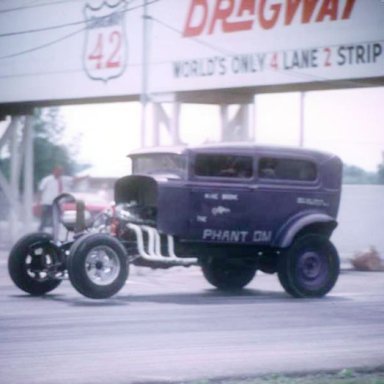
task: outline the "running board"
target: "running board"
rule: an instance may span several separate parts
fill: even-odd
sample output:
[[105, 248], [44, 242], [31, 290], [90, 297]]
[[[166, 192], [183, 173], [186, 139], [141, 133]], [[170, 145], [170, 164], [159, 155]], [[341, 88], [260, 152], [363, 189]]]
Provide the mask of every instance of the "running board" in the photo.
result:
[[[167, 256], [161, 254], [161, 237], [158, 231], [153, 227], [128, 223], [127, 227], [135, 233], [138, 253], [145, 260], [151, 262], [161, 263], [167, 266], [184, 266], [186, 267], [199, 264], [198, 263], [196, 258], [181, 258], [176, 255], [174, 249], [174, 239], [172, 235], [167, 235]], [[145, 232], [147, 236], [147, 243], [145, 247], [144, 234]]]

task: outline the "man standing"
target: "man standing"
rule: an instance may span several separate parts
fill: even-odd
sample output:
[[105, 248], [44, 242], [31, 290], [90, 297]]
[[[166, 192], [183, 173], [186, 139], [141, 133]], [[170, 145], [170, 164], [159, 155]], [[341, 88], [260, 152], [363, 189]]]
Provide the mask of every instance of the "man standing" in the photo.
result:
[[53, 167], [53, 169], [51, 174], [43, 178], [40, 183], [38, 189], [38, 202], [41, 206], [41, 221], [39, 227], [39, 231], [43, 231], [44, 228], [48, 227], [52, 227], [52, 203], [55, 198], [62, 193], [69, 192], [73, 185], [74, 179], [73, 177], [63, 175], [63, 168], [59, 166]]

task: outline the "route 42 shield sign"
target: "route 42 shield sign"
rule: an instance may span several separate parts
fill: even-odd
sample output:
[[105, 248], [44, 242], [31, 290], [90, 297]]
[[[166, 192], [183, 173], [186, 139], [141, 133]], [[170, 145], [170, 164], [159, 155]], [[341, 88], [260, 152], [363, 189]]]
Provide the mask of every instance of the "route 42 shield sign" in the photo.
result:
[[89, 4], [85, 5], [84, 12], [87, 25], [86, 32], [85, 46], [83, 54], [83, 62], [85, 71], [89, 77], [93, 79], [106, 81], [121, 76], [125, 70], [127, 54], [127, 47], [124, 22], [126, 9], [126, 1], [123, 0], [112, 5], [106, 0], [97, 8], [93, 7]]

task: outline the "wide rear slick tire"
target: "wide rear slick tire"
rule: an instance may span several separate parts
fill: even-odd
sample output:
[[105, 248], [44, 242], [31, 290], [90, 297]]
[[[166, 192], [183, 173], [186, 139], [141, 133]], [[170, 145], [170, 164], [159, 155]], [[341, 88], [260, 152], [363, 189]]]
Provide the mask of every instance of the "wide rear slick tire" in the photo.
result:
[[278, 268], [278, 277], [281, 284], [287, 293], [296, 298], [312, 298], [321, 297], [327, 294], [335, 285], [339, 275], [340, 269], [340, 263], [337, 251], [329, 239], [324, 236], [313, 234], [297, 238], [292, 245], [286, 251], [281, 253]]
[[50, 268], [56, 264], [61, 262], [60, 254], [60, 250], [53, 244], [51, 235], [46, 233], [38, 232], [25, 235], [13, 246], [10, 252], [8, 260], [8, 271], [11, 278], [15, 285], [23, 291], [35, 296], [41, 296], [55, 289], [61, 283], [61, 279], [52, 278], [50, 274]]
[[212, 285], [222, 291], [239, 291], [252, 281], [256, 273], [256, 267], [242, 260], [234, 259], [227, 259], [223, 257], [208, 257], [202, 261], [201, 266], [203, 274], [207, 281]]
[[108, 298], [116, 294], [124, 285], [128, 277], [128, 271], [129, 269], [126, 251], [122, 244], [112, 236], [104, 234], [90, 234], [78, 239], [72, 247], [67, 262], [69, 279], [76, 290], [84, 296], [94, 299], [101, 299]]

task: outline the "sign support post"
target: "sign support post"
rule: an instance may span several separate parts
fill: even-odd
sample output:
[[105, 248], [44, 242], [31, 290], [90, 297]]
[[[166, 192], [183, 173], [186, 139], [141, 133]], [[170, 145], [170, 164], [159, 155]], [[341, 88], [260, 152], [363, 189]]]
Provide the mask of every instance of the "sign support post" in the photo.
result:
[[142, 79], [140, 100], [141, 104], [141, 147], [146, 147], [147, 125], [147, 114], [148, 92], [148, 54], [149, 49], [148, 28], [148, 1], [144, 0], [143, 8], [142, 23]]
[[300, 147], [304, 147], [305, 129], [305, 100], [306, 94], [304, 91], [300, 93], [300, 124], [299, 141], [299, 145]]

